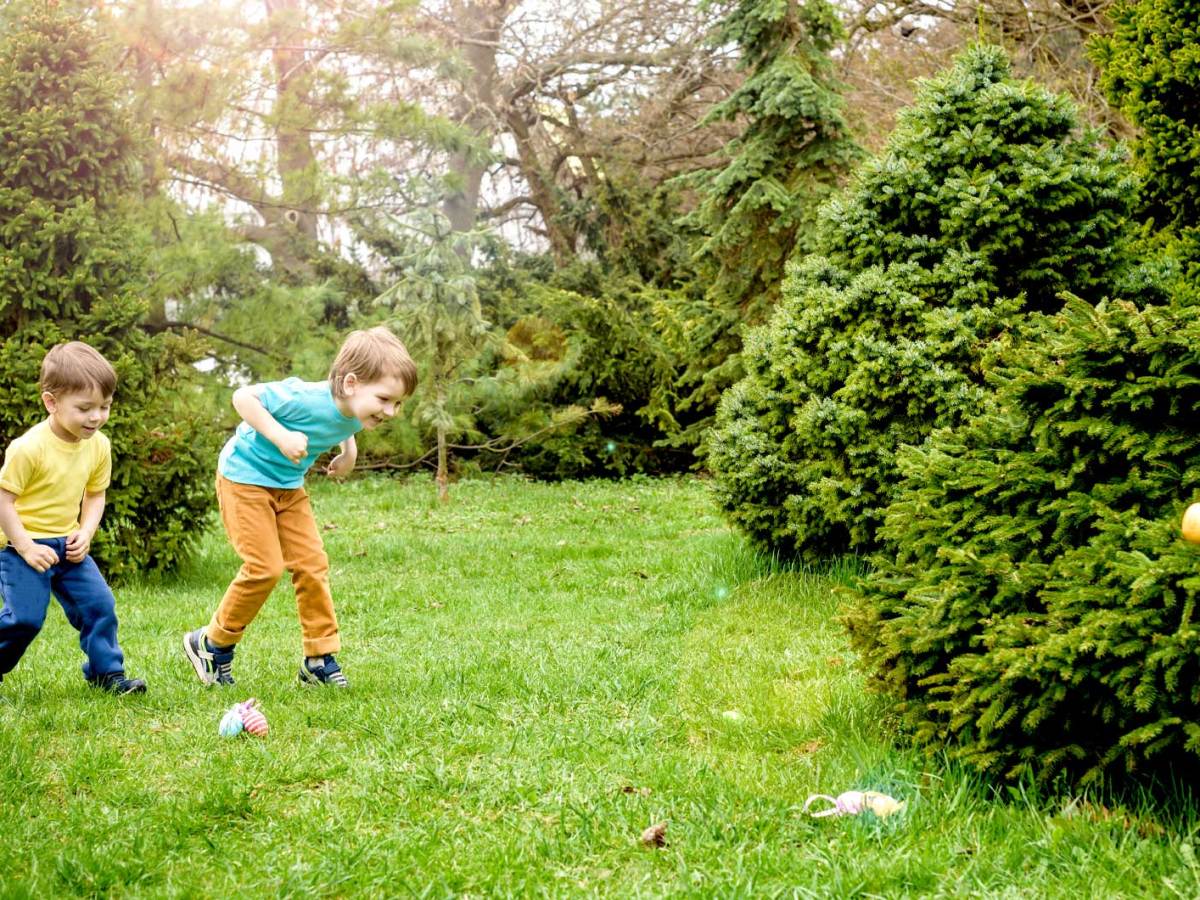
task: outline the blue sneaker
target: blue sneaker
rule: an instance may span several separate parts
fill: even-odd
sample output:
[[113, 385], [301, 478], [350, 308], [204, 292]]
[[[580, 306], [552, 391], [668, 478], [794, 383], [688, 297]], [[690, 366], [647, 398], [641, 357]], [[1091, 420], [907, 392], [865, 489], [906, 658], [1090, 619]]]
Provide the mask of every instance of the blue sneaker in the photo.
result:
[[234, 684], [231, 669], [235, 646], [217, 647], [211, 644], [206, 637], [204, 627], [183, 635], [183, 648], [186, 656], [193, 666], [200, 681], [206, 685], [230, 686]]
[[302, 685], [329, 685], [341, 688], [348, 688], [349, 684], [333, 655], [326, 654], [321, 665], [312, 666], [308, 657], [303, 660], [299, 674], [299, 680]]

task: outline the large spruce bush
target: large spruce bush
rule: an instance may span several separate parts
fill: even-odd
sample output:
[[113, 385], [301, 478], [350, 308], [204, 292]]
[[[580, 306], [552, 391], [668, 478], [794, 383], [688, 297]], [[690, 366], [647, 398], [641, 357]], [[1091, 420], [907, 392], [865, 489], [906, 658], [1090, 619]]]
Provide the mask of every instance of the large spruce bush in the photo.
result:
[[1200, 629], [1195, 621], [1200, 579], [1200, 551], [1180, 538], [1178, 522], [1183, 509], [1200, 491], [1200, 308], [1190, 304], [1140, 305], [1112, 300], [1093, 306], [1075, 298], [1032, 336], [999, 351], [991, 379], [998, 392], [966, 426], [938, 431], [924, 446], [905, 448], [899, 459], [904, 478], [886, 514], [883, 534], [892, 549], [876, 555], [847, 614], [854, 644], [882, 685], [901, 698], [900, 709], [919, 741], [937, 749], [949, 742], [957, 755], [986, 771], [1047, 778], [1058, 773], [1090, 779], [1103, 774], [1144, 771], [1153, 763], [1200, 756]]
[[1127, 264], [1123, 234], [1136, 185], [1123, 159], [1094, 133], [1083, 132], [1071, 102], [1031, 82], [1012, 79], [1007, 58], [997, 48], [973, 47], [949, 70], [923, 85], [914, 107], [905, 111], [885, 151], [856, 174], [850, 187], [823, 210], [818, 255], [792, 268], [783, 289], [783, 302], [768, 325], [750, 337], [743, 360], [748, 375], [724, 396], [708, 450], [718, 498], [732, 520], [766, 550], [810, 558], [875, 548], [878, 523], [898, 478], [894, 454], [902, 445], [920, 443], [934, 428], [956, 423], [978, 408], [985, 393], [979, 361], [990, 341], [1016, 327], [1032, 312], [1056, 310], [1063, 288], [1093, 300], [1104, 296]]
[[199, 350], [185, 337], [150, 333], [144, 328], [146, 305], [138, 290], [144, 284], [143, 239], [128, 210], [142, 195], [135, 132], [95, 33], [56, 7], [39, 5], [36, 11], [13, 15], [0, 42], [0, 335], [0, 449], [45, 415], [36, 388], [40, 361], [51, 345], [70, 339], [86, 340], [107, 356], [119, 373], [118, 393], [107, 432], [113, 442], [114, 468], [106, 515], [93, 551], [111, 575], [165, 567], [177, 563], [199, 532], [213, 502], [210, 482], [219, 435], [195, 398], [190, 364]]

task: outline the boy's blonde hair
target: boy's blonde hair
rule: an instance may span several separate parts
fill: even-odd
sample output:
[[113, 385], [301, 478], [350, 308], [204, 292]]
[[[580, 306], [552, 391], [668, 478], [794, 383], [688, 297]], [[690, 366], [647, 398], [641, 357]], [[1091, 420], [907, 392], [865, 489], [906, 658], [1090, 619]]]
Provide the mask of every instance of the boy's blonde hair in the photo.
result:
[[404, 381], [404, 396], [411, 396], [418, 383], [417, 367], [403, 344], [389, 328], [382, 326], [377, 326], [369, 329], [352, 331], [344, 341], [330, 369], [329, 378], [334, 397], [345, 397], [344, 380], [347, 375], [354, 374], [361, 382], [373, 382], [387, 376], [398, 377]]
[[117, 382], [117, 375], [110, 363], [94, 348], [79, 340], [55, 345], [44, 357], [40, 370], [39, 385], [41, 391], [57, 396], [66, 393], [82, 393], [97, 388], [103, 397], [113, 397]]

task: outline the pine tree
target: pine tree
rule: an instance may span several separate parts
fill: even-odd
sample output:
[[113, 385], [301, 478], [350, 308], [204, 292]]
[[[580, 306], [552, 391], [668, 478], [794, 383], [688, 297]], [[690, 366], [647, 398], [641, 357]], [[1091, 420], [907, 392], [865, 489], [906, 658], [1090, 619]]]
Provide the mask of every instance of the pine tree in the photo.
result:
[[102, 42], [83, 22], [46, 3], [14, 11], [0, 43], [0, 328], [5, 336], [0, 358], [0, 443], [6, 444], [44, 416], [36, 391], [40, 361], [51, 345], [76, 338], [92, 344], [114, 364], [120, 381], [108, 432], [113, 444], [114, 470], [105, 519], [94, 551], [113, 575], [177, 563], [195, 537], [212, 505], [208, 481], [215, 458], [215, 431], [190, 399], [188, 372], [200, 349], [189, 338], [145, 332], [144, 237], [133, 225], [129, 209], [140, 197], [142, 180], [137, 161], [137, 137]]
[[1132, 146], [1145, 180], [1143, 192], [1144, 212], [1157, 228], [1165, 231], [1176, 243], [1171, 249], [1184, 263], [1184, 273], [1196, 302], [1200, 302], [1200, 108], [1195, 101], [1200, 89], [1200, 3], [1195, 0], [1118, 0], [1108, 12], [1113, 22], [1113, 33], [1096, 38], [1092, 54], [1102, 69], [1102, 85], [1108, 97], [1140, 130]]
[[873, 570], [857, 586], [847, 619], [855, 646], [883, 687], [901, 699], [900, 709], [917, 740], [935, 751], [949, 743], [952, 754], [988, 772], [1047, 779], [1060, 773], [1085, 780], [1200, 756], [1200, 633], [1193, 621], [1199, 587], [1197, 550], [1179, 537], [1179, 516], [1200, 489], [1200, 306], [1167, 302], [1141, 308], [1123, 300], [1090, 305], [1074, 297], [1059, 315], [1042, 322], [1031, 338], [1006, 343], [989, 366], [996, 393], [967, 425], [937, 432], [927, 444], [900, 452], [901, 481], [881, 533], [894, 550], [873, 556]]
[[1067, 99], [1013, 78], [1002, 50], [979, 46], [964, 53], [951, 69], [922, 86], [916, 105], [904, 112], [885, 151], [856, 174], [849, 187], [823, 209], [816, 253], [794, 269], [785, 284], [783, 301], [768, 325], [750, 336], [743, 357], [748, 374], [722, 400], [708, 453], [719, 501], [731, 519], [766, 550], [818, 560], [830, 554], [869, 551], [877, 545], [876, 530], [897, 481], [896, 452], [904, 444], [920, 444], [934, 428], [956, 424], [977, 408], [986, 394], [979, 362], [988, 345], [1034, 312], [1056, 310], [1064, 288], [1098, 300], [1128, 264], [1124, 235], [1136, 185], [1122, 159], [1091, 133], [1081, 133], [1075, 110]]
[[686, 179], [700, 193], [699, 207], [684, 223], [703, 235], [698, 257], [700, 283], [708, 285], [702, 301], [669, 311], [687, 342], [680, 353], [689, 363], [680, 385], [691, 394], [680, 405], [680, 410], [694, 410], [690, 441], [709, 420], [721, 391], [737, 378], [744, 325], [762, 323], [778, 299], [785, 264], [812, 229], [817, 208], [860, 156], [843, 116], [840, 86], [834, 77], [830, 54], [842, 30], [835, 11], [825, 0], [740, 0], [717, 29], [714, 42], [736, 46], [747, 80], [709, 114], [708, 120], [746, 121], [744, 132], [724, 149], [730, 161], [718, 171]]

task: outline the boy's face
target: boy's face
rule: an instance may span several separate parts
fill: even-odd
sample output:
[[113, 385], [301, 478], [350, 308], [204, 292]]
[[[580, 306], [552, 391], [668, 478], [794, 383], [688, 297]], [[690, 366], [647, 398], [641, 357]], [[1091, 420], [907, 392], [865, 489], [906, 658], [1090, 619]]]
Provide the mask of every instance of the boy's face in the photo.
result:
[[70, 442], [91, 439], [108, 420], [113, 397], [103, 395], [98, 388], [94, 387], [87, 391], [61, 392], [56, 395], [45, 391], [41, 398], [50, 416], [50, 427], [54, 434], [61, 439]]
[[356, 418], [362, 423], [365, 430], [370, 430], [394, 416], [400, 404], [406, 395], [406, 386], [403, 378], [396, 376], [385, 376], [376, 381], [369, 382], [361, 381], [353, 374], [348, 374], [343, 382], [344, 392], [342, 412]]

